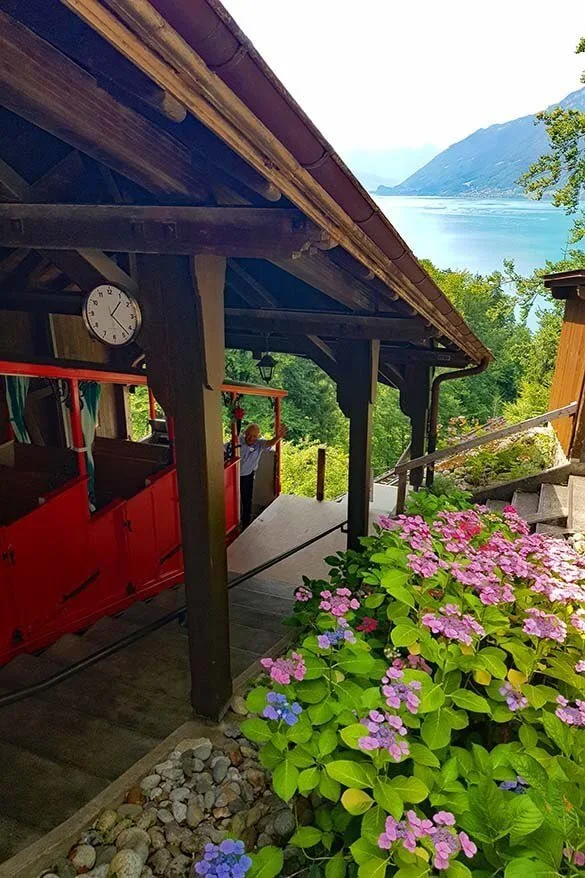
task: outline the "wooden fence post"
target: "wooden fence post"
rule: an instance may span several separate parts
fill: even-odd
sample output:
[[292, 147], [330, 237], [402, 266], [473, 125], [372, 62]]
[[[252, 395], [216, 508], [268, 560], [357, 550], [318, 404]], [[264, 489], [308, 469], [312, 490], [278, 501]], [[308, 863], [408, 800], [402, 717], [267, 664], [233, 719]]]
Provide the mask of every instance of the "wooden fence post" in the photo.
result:
[[326, 446], [319, 446], [317, 453], [317, 473], [316, 494], [316, 498], [319, 502], [324, 500], [325, 477], [326, 455]]

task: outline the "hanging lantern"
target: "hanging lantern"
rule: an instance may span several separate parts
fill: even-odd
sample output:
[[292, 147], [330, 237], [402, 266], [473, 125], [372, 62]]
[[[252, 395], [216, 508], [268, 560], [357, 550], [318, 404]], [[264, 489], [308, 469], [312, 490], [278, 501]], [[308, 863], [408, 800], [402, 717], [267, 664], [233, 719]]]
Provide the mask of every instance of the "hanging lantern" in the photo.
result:
[[259, 361], [257, 362], [257, 366], [260, 373], [261, 377], [265, 383], [270, 383], [272, 379], [274, 369], [276, 365], [276, 362], [269, 352], [263, 354]]

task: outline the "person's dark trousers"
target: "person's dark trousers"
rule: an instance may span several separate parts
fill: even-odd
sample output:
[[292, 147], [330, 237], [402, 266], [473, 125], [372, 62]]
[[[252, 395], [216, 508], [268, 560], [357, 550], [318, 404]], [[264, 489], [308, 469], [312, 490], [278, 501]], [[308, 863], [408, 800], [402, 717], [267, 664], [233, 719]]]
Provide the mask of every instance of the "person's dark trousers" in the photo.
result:
[[254, 472], [240, 477], [241, 521], [242, 529], [245, 529], [250, 523], [252, 507], [254, 480]]

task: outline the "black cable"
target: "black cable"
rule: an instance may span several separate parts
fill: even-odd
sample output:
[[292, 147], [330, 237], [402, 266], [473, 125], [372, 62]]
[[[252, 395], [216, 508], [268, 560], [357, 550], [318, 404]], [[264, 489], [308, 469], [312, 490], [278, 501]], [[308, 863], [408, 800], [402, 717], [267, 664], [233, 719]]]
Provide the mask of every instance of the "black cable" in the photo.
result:
[[[103, 659], [130, 645], [178, 618], [186, 612], [186, 605], [170, 612], [109, 645], [102, 648], [46, 679], [39, 682], [0, 696], [0, 708], [17, 702], [40, 693], [65, 680], [77, 673], [92, 666]], [[298, 545], [259, 565], [231, 581], [228, 585], [228, 589], [234, 588], [252, 577], [307, 547], [346, 525], [348, 521], [343, 521]]]

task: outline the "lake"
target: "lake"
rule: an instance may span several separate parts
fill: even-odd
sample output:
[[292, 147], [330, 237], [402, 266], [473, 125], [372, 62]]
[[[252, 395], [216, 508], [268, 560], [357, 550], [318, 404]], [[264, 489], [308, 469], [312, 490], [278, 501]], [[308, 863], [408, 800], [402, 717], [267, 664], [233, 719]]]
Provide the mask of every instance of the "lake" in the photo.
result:
[[503, 259], [515, 259], [517, 271], [530, 275], [533, 269], [544, 265], [547, 260], [557, 260], [562, 258], [567, 247], [572, 219], [549, 203], [507, 199], [473, 199], [405, 196], [372, 196], [418, 258], [428, 258], [440, 268], [466, 269], [485, 274], [502, 267]]

